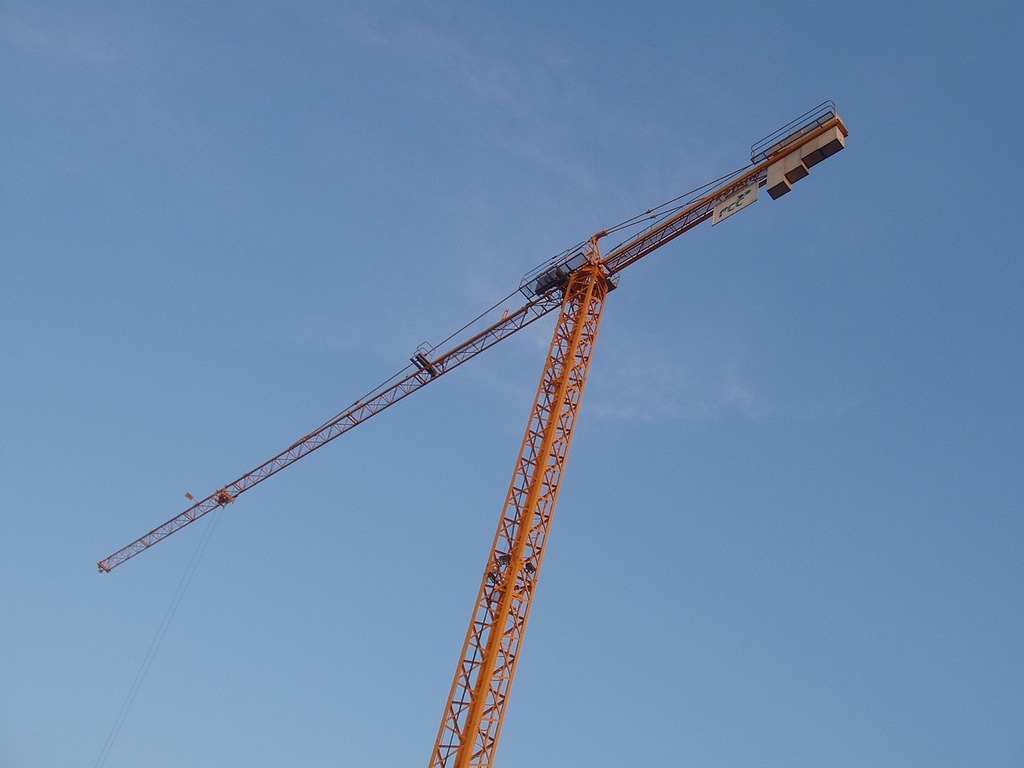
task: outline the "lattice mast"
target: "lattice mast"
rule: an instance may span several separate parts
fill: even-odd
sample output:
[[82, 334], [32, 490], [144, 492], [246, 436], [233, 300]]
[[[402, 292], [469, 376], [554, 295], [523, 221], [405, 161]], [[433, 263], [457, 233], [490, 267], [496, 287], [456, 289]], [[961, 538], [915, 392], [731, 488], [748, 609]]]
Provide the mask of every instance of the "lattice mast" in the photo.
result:
[[563, 303], [506, 500], [488, 560], [430, 763], [431, 768], [466, 768], [491, 765], [495, 751], [543, 559], [547, 539], [593, 353], [606, 296], [613, 285], [600, 260], [595, 237], [587, 251], [587, 262], [573, 273], [566, 288]]

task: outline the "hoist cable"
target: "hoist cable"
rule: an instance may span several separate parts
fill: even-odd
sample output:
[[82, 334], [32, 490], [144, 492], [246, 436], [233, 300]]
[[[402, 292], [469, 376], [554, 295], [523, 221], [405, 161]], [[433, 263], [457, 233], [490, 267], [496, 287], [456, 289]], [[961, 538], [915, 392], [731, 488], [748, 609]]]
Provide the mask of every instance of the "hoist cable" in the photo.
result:
[[146, 677], [188, 588], [221, 516], [217, 515], [211, 526], [207, 526], [193, 555], [187, 566], [139, 669], [96, 761], [95, 768], [103, 768], [115, 744], [135, 700], [142, 687]]

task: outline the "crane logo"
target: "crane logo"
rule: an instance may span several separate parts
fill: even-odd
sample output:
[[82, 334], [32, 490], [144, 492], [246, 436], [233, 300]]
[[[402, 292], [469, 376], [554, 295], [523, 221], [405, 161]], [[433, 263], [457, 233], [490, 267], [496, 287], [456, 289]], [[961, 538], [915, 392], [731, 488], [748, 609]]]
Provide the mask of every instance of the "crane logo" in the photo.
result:
[[757, 196], [758, 184], [753, 184], [731, 195], [721, 202], [715, 207], [712, 221], [712, 225], [716, 224], [753, 203], [757, 201]]

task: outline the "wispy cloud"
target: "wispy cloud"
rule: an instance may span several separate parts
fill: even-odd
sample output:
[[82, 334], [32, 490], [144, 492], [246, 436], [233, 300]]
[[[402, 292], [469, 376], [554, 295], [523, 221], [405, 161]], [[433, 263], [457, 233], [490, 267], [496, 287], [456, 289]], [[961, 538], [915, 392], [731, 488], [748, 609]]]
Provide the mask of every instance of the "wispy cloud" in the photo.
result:
[[596, 191], [601, 187], [594, 170], [565, 149], [574, 143], [581, 115], [600, 114], [598, 97], [579, 56], [567, 45], [555, 46], [538, 34], [523, 34], [497, 23], [468, 25], [462, 14], [435, 4], [432, 11], [399, 17], [377, 8], [360, 13], [351, 30], [364, 45], [386, 51], [388, 56], [411, 64], [424, 76], [416, 82], [418, 98], [449, 110], [452, 124], [468, 120], [496, 153], [506, 152], [530, 168], [548, 170], [580, 189]]
[[648, 344], [617, 355], [602, 367], [600, 378], [588, 393], [588, 409], [599, 418], [651, 422], [671, 420], [686, 421], [711, 421], [733, 414], [752, 420], [762, 419], [774, 411], [772, 405], [758, 393], [744, 375], [741, 355], [718, 356], [697, 352], [681, 355], [676, 351], [671, 354], [658, 352]]
[[116, 49], [109, 36], [98, 25], [74, 18], [68, 14], [48, 13], [17, 14], [11, 11], [2, 11], [0, 15], [0, 42], [21, 54], [58, 63], [78, 63], [99, 64], [110, 63], [117, 59]]
[[449, 83], [457, 83], [463, 93], [468, 90], [482, 98], [498, 103], [511, 110], [530, 109], [531, 97], [545, 96], [555, 89], [561, 71], [568, 60], [565, 55], [532, 45], [529, 39], [516, 38], [514, 48], [522, 54], [524, 48], [530, 48], [529, 55], [520, 55], [513, 61], [508, 58], [512, 42], [500, 28], [476, 27], [470, 32], [460, 27], [458, 19], [444, 13], [425, 13], [419, 16], [406, 15], [398, 18], [393, 14], [376, 7], [354, 17], [346, 13], [346, 18], [353, 23], [349, 28], [364, 44], [388, 49], [396, 55], [416, 62], [438, 89], [445, 89]]

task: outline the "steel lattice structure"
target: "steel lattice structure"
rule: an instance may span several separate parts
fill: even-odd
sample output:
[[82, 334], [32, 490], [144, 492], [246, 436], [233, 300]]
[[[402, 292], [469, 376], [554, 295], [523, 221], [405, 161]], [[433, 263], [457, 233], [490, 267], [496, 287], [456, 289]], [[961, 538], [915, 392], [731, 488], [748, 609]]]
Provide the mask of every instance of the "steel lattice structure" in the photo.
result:
[[501, 724], [544, 555], [545, 548], [607, 294], [613, 284], [597, 259], [576, 271], [570, 279], [520, 453], [485, 572], [430, 765], [463, 768], [490, 765], [501, 729]]
[[686, 202], [648, 211], [611, 231], [653, 220], [646, 228], [602, 256], [597, 242], [610, 233], [604, 231], [546, 263], [525, 277], [518, 292], [526, 302], [477, 332], [469, 331], [447, 351], [419, 350], [403, 371], [285, 450], [98, 563], [101, 572], [107, 572], [212, 511], [236, 501], [241, 494], [549, 313], [560, 310], [542, 377], [482, 581], [430, 761], [431, 768], [486, 768], [492, 765], [537, 584], [606, 299], [622, 270], [706, 220], [720, 221], [756, 199], [758, 188], [765, 187], [773, 199], [789, 192], [793, 184], [807, 176], [811, 167], [844, 148], [847, 130], [831, 102], [825, 102], [752, 147], [750, 165], [700, 188]]

